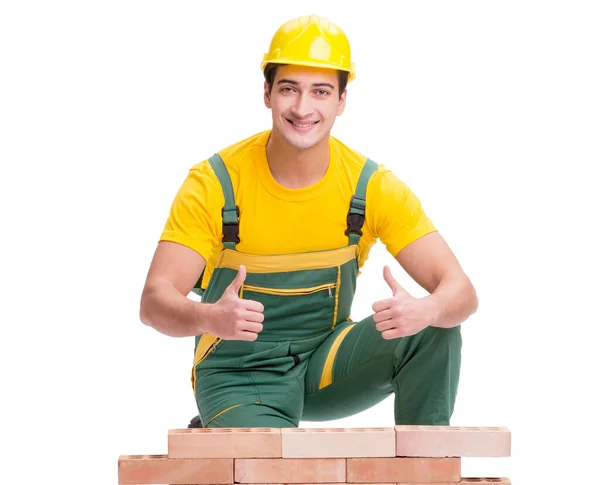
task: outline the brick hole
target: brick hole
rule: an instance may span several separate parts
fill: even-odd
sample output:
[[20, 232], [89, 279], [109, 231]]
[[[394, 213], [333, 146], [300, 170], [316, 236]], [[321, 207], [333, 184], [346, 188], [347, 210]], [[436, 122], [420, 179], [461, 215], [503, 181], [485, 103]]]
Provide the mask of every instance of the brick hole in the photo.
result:
[[272, 430], [272, 428], [256, 428], [255, 431], [260, 432], [271, 432]]
[[252, 429], [250, 428], [242, 428], [237, 431], [241, 432], [252, 432]]
[[151, 459], [162, 459], [166, 458], [162, 455], [158, 454], [153, 454], [155, 455], [145, 455], [146, 458]]

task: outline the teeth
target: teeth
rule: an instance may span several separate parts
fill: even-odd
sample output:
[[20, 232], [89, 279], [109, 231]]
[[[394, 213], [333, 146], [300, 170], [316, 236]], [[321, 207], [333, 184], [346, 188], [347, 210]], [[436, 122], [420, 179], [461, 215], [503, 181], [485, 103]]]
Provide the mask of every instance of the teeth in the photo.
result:
[[292, 123], [296, 126], [301, 127], [308, 127], [313, 125], [313, 123], [306, 124]]

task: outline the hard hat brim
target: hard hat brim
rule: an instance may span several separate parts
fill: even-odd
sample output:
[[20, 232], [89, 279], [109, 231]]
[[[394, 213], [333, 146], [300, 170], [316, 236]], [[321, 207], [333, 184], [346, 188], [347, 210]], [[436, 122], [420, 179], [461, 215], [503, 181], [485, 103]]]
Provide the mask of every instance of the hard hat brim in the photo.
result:
[[348, 72], [348, 83], [355, 79], [356, 75], [355, 70], [353, 65], [351, 69], [347, 69], [343, 68], [338, 65], [330, 64], [326, 64], [321, 61], [309, 62], [311, 61], [303, 61], [293, 60], [279, 59], [277, 60], [265, 60], [261, 62], [261, 69], [264, 73], [267, 64], [276, 64], [295, 65], [302, 66], [336, 70]]

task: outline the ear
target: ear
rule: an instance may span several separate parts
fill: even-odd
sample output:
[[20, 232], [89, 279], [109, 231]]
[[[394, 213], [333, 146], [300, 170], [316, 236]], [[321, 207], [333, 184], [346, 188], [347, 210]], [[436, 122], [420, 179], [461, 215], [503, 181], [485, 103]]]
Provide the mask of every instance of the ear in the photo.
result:
[[340, 98], [338, 105], [337, 112], [337, 116], [340, 116], [344, 111], [346, 104], [346, 99], [347, 89], [345, 89]]
[[268, 87], [268, 84], [265, 80], [264, 85], [264, 102], [266, 107], [270, 109], [271, 108], [271, 104], [270, 95]]

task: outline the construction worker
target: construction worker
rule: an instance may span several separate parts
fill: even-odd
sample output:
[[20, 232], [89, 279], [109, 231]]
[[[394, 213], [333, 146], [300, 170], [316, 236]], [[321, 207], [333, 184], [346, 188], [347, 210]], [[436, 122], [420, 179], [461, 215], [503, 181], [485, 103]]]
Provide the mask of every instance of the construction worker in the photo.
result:
[[[336, 118], [345, 111], [347, 84], [356, 78], [349, 42], [340, 27], [314, 14], [288, 21], [278, 29], [263, 60], [265, 106], [272, 111], [272, 127], [219, 151], [192, 167], [177, 193], [149, 269], [140, 304], [141, 322], [171, 337], [195, 337], [191, 382], [199, 413], [189, 426], [218, 427], [297, 427], [300, 421], [334, 420], [364, 411], [394, 393], [395, 424], [449, 425], [455, 404], [461, 364], [461, 325], [477, 308], [477, 296], [471, 283], [414, 193], [393, 172], [356, 151], [329, 134]], [[350, 315], [358, 274], [377, 238], [416, 282], [429, 292], [427, 296], [417, 299], [402, 288], [386, 265], [382, 275], [392, 291], [373, 303], [373, 314], [357, 322]], [[191, 290], [201, 295], [201, 302], [189, 297]]]

